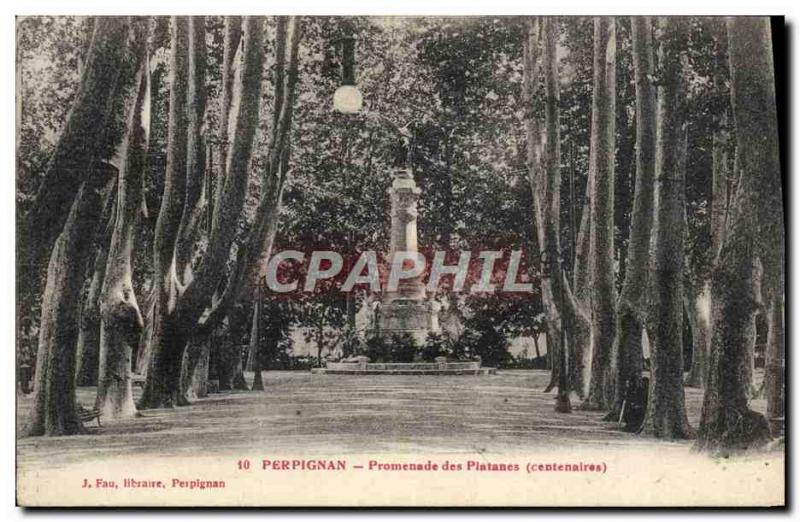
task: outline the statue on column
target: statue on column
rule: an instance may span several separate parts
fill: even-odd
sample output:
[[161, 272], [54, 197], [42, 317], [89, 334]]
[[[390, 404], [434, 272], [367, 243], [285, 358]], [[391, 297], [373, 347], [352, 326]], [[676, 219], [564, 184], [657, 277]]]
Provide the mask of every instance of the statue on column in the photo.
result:
[[[438, 316], [439, 305], [427, 299], [425, 286], [421, 278], [401, 280], [395, 292], [383, 291], [380, 306], [373, 307], [373, 318], [374, 324], [371, 334], [378, 335], [410, 334], [420, 346], [424, 343], [428, 333], [439, 331]], [[405, 134], [403, 142], [396, 150], [395, 161], [404, 165], [395, 169], [393, 184], [389, 190], [391, 202], [391, 239], [388, 259], [391, 266], [395, 254], [401, 252], [418, 253], [417, 222], [418, 215], [417, 204], [421, 191], [416, 185], [411, 170], [406, 167], [409, 152], [408, 145], [410, 141]]]

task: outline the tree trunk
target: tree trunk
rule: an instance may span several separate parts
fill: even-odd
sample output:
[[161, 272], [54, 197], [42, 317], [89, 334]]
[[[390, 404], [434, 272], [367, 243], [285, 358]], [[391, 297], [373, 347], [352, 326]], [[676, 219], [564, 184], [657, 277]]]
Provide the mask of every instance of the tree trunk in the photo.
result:
[[233, 354], [234, 348], [231, 337], [228, 333], [228, 320], [226, 319], [222, 332], [217, 337], [216, 352], [216, 356], [215, 360], [216, 364], [217, 376], [219, 380], [219, 391], [228, 391], [233, 389], [233, 379], [234, 375], [233, 366]]
[[180, 397], [179, 382], [183, 352], [188, 335], [175, 310], [178, 293], [174, 274], [174, 256], [176, 236], [180, 223], [186, 189], [188, 57], [189, 39], [189, 20], [185, 17], [171, 17], [170, 83], [168, 135], [166, 176], [162, 201], [156, 225], [154, 240], [154, 285], [155, 299], [150, 354], [145, 385], [138, 406], [141, 409], [171, 407], [186, 402]]
[[[692, 366], [686, 378], [685, 386], [703, 388], [704, 387], [706, 367], [711, 336], [711, 303], [710, 284], [706, 283], [699, 293], [693, 292], [685, 298], [685, 307], [690, 324], [692, 336]], [[689, 288], [686, 293], [690, 293]]]
[[79, 190], [68, 216], [63, 231], [56, 241], [50, 260], [43, 299], [35, 377], [34, 405], [24, 432], [29, 435], [43, 435], [52, 436], [76, 434], [84, 430], [77, 413], [75, 390], [75, 360], [78, 331], [78, 304], [87, 262], [90, 256], [94, 230], [100, 218], [102, 202], [101, 190], [107, 180], [97, 175], [88, 180]]
[[[188, 342], [182, 363], [180, 393], [187, 401], [207, 395], [207, 389], [206, 385], [207, 377], [207, 356], [209, 345], [205, 338], [199, 339], [194, 337]], [[204, 379], [203, 377], [204, 372], [206, 374]]]
[[264, 266], [270, 255], [277, 227], [282, 198], [283, 189], [288, 167], [288, 142], [290, 133], [298, 71], [298, 61], [299, 43], [302, 32], [300, 21], [293, 17], [291, 41], [288, 47], [288, 71], [284, 71], [286, 44], [289, 24], [285, 17], [280, 17], [277, 24], [276, 51], [275, 103], [272, 133], [268, 151], [267, 166], [263, 174], [264, 185], [256, 212], [256, 220], [245, 243], [239, 247], [235, 266], [229, 278], [222, 296], [202, 322], [200, 327], [205, 330], [212, 328], [219, 324], [232, 308], [241, 302], [247, 289], [254, 287], [257, 282], [259, 267]]
[[578, 389], [584, 397], [587, 393], [590, 381], [592, 355], [591, 350], [591, 290], [589, 268], [590, 230], [591, 214], [590, 210], [594, 180], [594, 170], [590, 169], [587, 176], [584, 198], [576, 239], [576, 245], [574, 257], [573, 284], [575, 298], [582, 313], [589, 323], [583, 333], [574, 332], [573, 339], [575, 346], [579, 348], [581, 358], [576, 363], [581, 366], [581, 385]]
[[777, 296], [770, 304], [768, 315], [768, 337], [765, 358], [765, 370], [764, 385], [767, 402], [767, 418], [770, 423], [773, 436], [779, 436], [785, 421], [778, 420], [785, 416], [784, 378], [785, 350], [784, 303], [783, 296]]
[[614, 186], [616, 67], [616, 38], [615, 21], [613, 17], [597, 17], [594, 21], [594, 77], [590, 163], [589, 167], [593, 174], [589, 224], [589, 273], [591, 288], [592, 329], [591, 334], [591, 374], [588, 396], [581, 408], [606, 410], [612, 408], [614, 397], [614, 356], [613, 351], [616, 326], [613, 235], [614, 219]]
[[590, 192], [593, 181], [593, 175], [590, 171], [587, 181], [587, 192], [578, 231], [574, 264], [573, 282], [575, 299], [581, 313], [585, 317], [586, 325], [581, 331], [577, 330], [571, 334], [576, 351], [575, 365], [578, 369], [579, 380], [575, 383], [575, 389], [580, 393], [582, 397], [587, 395], [591, 376], [591, 363], [592, 359], [591, 346], [591, 288], [588, 281], [589, 275], [589, 247], [590, 205], [591, 197]]
[[119, 173], [116, 218], [109, 248], [106, 275], [100, 299], [100, 362], [96, 406], [106, 419], [133, 417], [136, 412], [132, 391], [132, 347], [136, 346], [143, 327], [143, 321], [133, 286], [132, 255], [135, 231], [143, 198], [142, 181], [146, 161], [147, 135], [144, 109], [148, 91], [146, 49], [146, 24], [141, 24], [138, 30], [138, 69], [132, 106], [129, 112], [126, 134], [121, 156], [123, 161]]
[[324, 325], [321, 318], [316, 328], [316, 333], [317, 357], [318, 366], [323, 368], [322, 355], [324, 348]]
[[650, 17], [633, 16], [631, 20], [631, 35], [633, 42], [634, 81], [636, 92], [636, 183], [634, 188], [633, 207], [626, 265], [625, 278], [617, 305], [617, 324], [613, 350], [616, 354], [614, 401], [611, 415], [618, 418], [627, 390], [640, 389], [644, 360], [642, 349], [642, 333], [646, 316], [646, 301], [650, 254], [650, 235], [653, 223], [653, 203], [656, 154], [656, 98], [651, 79], [654, 73], [652, 27]]
[[[748, 364], [748, 333], [757, 305], [753, 289], [755, 257], [760, 260], [763, 267], [761, 295], [770, 308], [769, 322], [782, 327], [782, 321], [773, 316], [773, 300], [782, 297], [784, 285], [784, 232], [774, 75], [769, 19], [757, 17], [732, 17], [727, 22], [731, 77], [731, 95], [737, 143], [737, 187], [728, 222], [725, 239], [712, 276], [712, 338], [707, 386], [705, 391], [699, 436], [698, 448], [711, 451], [743, 450], [762, 445], [770, 439], [770, 428], [763, 416], [749, 409], [749, 383], [744, 381], [742, 368]], [[781, 372], [771, 371], [767, 390], [778, 391], [783, 384], [775, 380]], [[783, 328], [770, 333], [776, 345], [783, 336]]]
[[[225, 271], [236, 229], [244, 204], [261, 97], [261, 79], [264, 60], [264, 23], [261, 17], [246, 17], [243, 22], [241, 64], [236, 77], [230, 104], [230, 120], [225, 123], [230, 141], [221, 186], [213, 216], [207, 249], [190, 278], [184, 269], [181, 282], [176, 275], [181, 256], [176, 256], [176, 244], [187, 245], [182, 231], [178, 238], [179, 223], [184, 221], [188, 209], [182, 196], [190, 197], [194, 181], [187, 183], [181, 177], [177, 162], [179, 149], [186, 152], [186, 141], [178, 129], [186, 129], [185, 109], [196, 110], [197, 101], [194, 97], [188, 107], [178, 107], [185, 98], [185, 81], [175, 76], [170, 96], [177, 96], [177, 104], [170, 103], [170, 126], [167, 177], [156, 233], [155, 263], [160, 303], [157, 307], [151, 361], [140, 407], [151, 407], [171, 403], [170, 396], [180, 396], [178, 378], [162, 386], [155, 381], [179, 373], [186, 341], [190, 335], [207, 335], [229, 311], [238, 298], [243, 284], [252, 282], [249, 277], [266, 249], [250, 249], [250, 239], [239, 250], [239, 258], [221, 297], [215, 296]], [[300, 30], [298, 23], [293, 34], [291, 55], [294, 69], [288, 74], [287, 85], [291, 86], [281, 105], [279, 131], [273, 134], [267, 162], [267, 185], [279, 177], [282, 184], [285, 171], [278, 173], [278, 167], [284, 157], [289, 118], [292, 108]], [[251, 237], [256, 248], [265, 238], [264, 230], [274, 230], [277, 212], [264, 212], [260, 203]], [[241, 354], [231, 353], [231, 357], [237, 368], [238, 386], [245, 386], [241, 365]], [[180, 58], [185, 62], [185, 42], [173, 47], [173, 59]], [[267, 202], [272, 202], [276, 192], [265, 188]], [[185, 21], [173, 19], [173, 25], [183, 26], [180, 32], [186, 33]], [[243, 257], [253, 264], [245, 263], [247, 270], [240, 270], [239, 262]], [[187, 172], [184, 168], [187, 177], [201, 175], [197, 168]], [[185, 66], [172, 68], [185, 75]], [[220, 374], [225, 371], [220, 357]], [[164, 350], [174, 350], [178, 353], [160, 353]], [[168, 334], [168, 340], [159, 338]], [[226, 44], [234, 40], [226, 38]]]
[[263, 392], [264, 388], [262, 372], [262, 366], [258, 358], [255, 363], [254, 370], [254, 377], [253, 384], [251, 390], [255, 391], [259, 390]]
[[757, 332], [758, 316], [764, 309], [762, 289], [763, 275], [763, 266], [757, 257], [753, 259], [754, 264], [753, 269], [753, 293], [756, 309], [750, 320], [745, 334], [747, 339], [746, 347], [747, 351], [745, 361], [747, 362], [741, 367], [742, 375], [742, 381], [746, 383], [748, 396], [751, 398], [756, 398], [758, 391], [755, 385], [755, 351], [757, 340]]
[[245, 380], [242, 357], [242, 351], [239, 345], [234, 344], [234, 354], [233, 377], [233, 389], [238, 390], [250, 390]]
[[207, 99], [205, 70], [207, 66], [206, 60], [205, 17], [192, 16], [189, 25], [188, 85], [187, 96], [187, 140], [186, 187], [180, 224], [177, 233], [174, 258], [175, 274], [181, 286], [185, 286], [192, 282], [194, 276], [192, 260], [195, 244], [200, 232], [203, 214], [201, 198], [206, 171], [205, 158], [206, 153], [203, 132]]
[[76, 377], [78, 386], [97, 386], [99, 364], [100, 326], [100, 306], [99, 302], [101, 289], [105, 275], [107, 259], [107, 245], [102, 244], [95, 257], [95, 268], [92, 275], [87, 296], [81, 309], [80, 318], [80, 327], [77, 344]]
[[190, 335], [177, 321], [176, 313], [163, 313], [160, 309], [166, 305], [162, 302], [157, 304], [155, 312], [156, 321], [154, 325], [151, 340], [151, 350], [143, 393], [137, 406], [139, 410], [146, 409], [169, 408], [188, 404], [180, 389], [180, 378], [182, 370], [183, 355]]
[[[711, 330], [710, 275], [724, 239], [726, 217], [728, 210], [728, 145], [729, 137], [727, 108], [715, 117], [712, 144], [712, 180], [710, 214], [711, 253], [708, 267], [694, 267], [694, 272], [703, 274], [698, 284], [699, 288], [691, 290], [691, 306], [687, 308], [690, 318], [695, 318], [692, 324], [693, 346], [691, 367], [685, 385], [693, 387], [704, 387], [707, 370], [708, 353], [710, 348]], [[726, 36], [723, 23], [723, 29], [717, 37], [717, 60], [727, 62], [727, 53]], [[713, 77], [715, 91], [721, 98], [725, 80], [717, 70]]]
[[[546, 176], [543, 166], [542, 155], [542, 136], [538, 120], [534, 117], [536, 100], [540, 91], [538, 84], [539, 73], [543, 59], [541, 50], [542, 30], [542, 21], [538, 18], [528, 19], [527, 29], [523, 41], [524, 63], [524, 93], [526, 105], [526, 117], [527, 163], [534, 208], [534, 223], [540, 255], [545, 249], [545, 214], [548, 208]], [[552, 294], [550, 280], [542, 271], [540, 282], [547, 338], [548, 361], [550, 362], [551, 380], [544, 392], [548, 392], [556, 386], [558, 377], [557, 355], [559, 351], [555, 341], [560, 336], [558, 312]]]
[[683, 381], [683, 299], [685, 212], [685, 154], [681, 151], [686, 145], [686, 102], [685, 57], [688, 33], [688, 18], [670, 17], [658, 20], [661, 43], [659, 51], [659, 64], [664, 84], [659, 87], [658, 98], [655, 187], [656, 191], [652, 251], [651, 307], [648, 328], [651, 351], [651, 378], [648, 405], [642, 430], [646, 434], [662, 438], [687, 438], [693, 436], [686, 414]]
[[[56, 238], [62, 231], [77, 192], [83, 181], [96, 176], [91, 167], [97, 159], [97, 152], [106, 134], [107, 122], [110, 118], [117, 82], [125, 60], [129, 30], [128, 23], [125, 17], [102, 16], [96, 18], [94, 30], [76, 97], [34, 200], [17, 230], [17, 281], [18, 295], [37, 295], [41, 289], [40, 276], [46, 256], [50, 253]], [[17, 307], [24, 306], [23, 299], [19, 299]]]
[[[243, 60], [231, 109], [231, 120], [229, 128], [233, 131], [229, 154], [227, 158], [219, 208], [213, 213], [212, 226], [206, 251], [193, 276], [183, 280], [184, 286], [174, 276], [162, 285], [161, 298], [172, 298], [173, 306], [166, 312], [175, 317], [169, 321], [174, 329], [181, 330], [180, 335], [186, 341], [188, 330], [197, 335], [198, 321], [211, 303], [225, 269], [244, 201], [261, 97], [261, 80], [264, 58], [263, 19], [259, 17], [247, 17], [243, 24]], [[157, 252], [156, 269], [166, 277], [175, 274], [176, 258], [170, 256], [174, 251], [167, 248], [180, 240], [174, 236], [178, 231], [178, 224], [188, 209], [178, 194], [186, 193], [187, 185], [173, 184], [178, 190], [170, 192], [169, 182], [165, 187], [164, 203], [159, 218], [165, 217], [164, 240]], [[179, 366], [183, 356], [184, 346], [174, 345], [178, 353], [158, 358], [156, 351], [160, 349], [154, 334], [154, 349], [150, 371], [154, 364], [170, 364], [177, 359]], [[146, 383], [142, 404], [165, 402], [165, 397], [151, 397]], [[187, 176], [201, 177], [202, 172], [195, 169], [186, 172]], [[177, 379], [169, 388], [170, 395], [176, 395], [178, 384]], [[164, 375], [174, 371], [168, 368], [159, 368], [157, 373]], [[196, 110], [197, 101], [196, 97], [187, 109]], [[168, 170], [168, 179], [179, 174]], [[171, 106], [170, 128], [173, 123]], [[170, 140], [170, 144], [180, 145]], [[164, 319], [157, 316], [157, 321]]]
[[258, 343], [257, 341], [259, 333], [259, 324], [260, 307], [258, 301], [256, 301], [256, 305], [253, 307], [253, 311], [249, 344], [248, 353], [245, 370], [249, 372], [254, 371], [255, 361], [257, 354]]
[[81, 306], [80, 313], [80, 327], [77, 344], [76, 363], [76, 386], [97, 386], [99, 365], [100, 311], [100, 295], [105, 277], [108, 253], [108, 249], [116, 218], [116, 204], [117, 178], [112, 178], [106, 191], [107, 195], [101, 218], [101, 223], [105, 223], [105, 229], [98, 237], [96, 243], [97, 252], [94, 258], [92, 273], [86, 297]]
[[203, 398], [208, 396], [208, 384], [210, 369], [211, 338], [208, 337], [203, 340], [201, 347], [200, 354], [192, 375], [192, 380], [191, 384], [192, 390], [192, 395], [196, 398]]
[[147, 312], [145, 318], [145, 326], [138, 341], [135, 372], [140, 375], [146, 375], [149, 362], [152, 345], [152, 335], [154, 322], [154, 311], [155, 299], [151, 295], [149, 303], [146, 307]]
[[252, 344], [248, 344], [248, 350], [247, 355], [244, 366], [244, 372], [253, 372], [255, 365], [255, 356], [256, 358], [255, 348]]
[[[751, 338], [755, 301], [753, 297], [751, 251], [746, 246], [752, 242], [747, 237], [746, 225], [740, 221], [740, 226], [733, 223], [712, 279], [712, 337], [709, 364], [709, 371], [697, 444], [700, 449], [714, 450], [745, 449], [762, 443], [769, 439], [769, 428], [763, 416], [749, 409], [750, 385], [744, 367], [749, 366], [748, 349]], [[735, 218], [741, 218], [734, 210]]]
[[[565, 313], [565, 324], [572, 325], [573, 348], [569, 351], [576, 356], [569, 358], [568, 375], [568, 387], [582, 393], [582, 383], [578, 380], [582, 373], [582, 346], [578, 342], [584, 336], [588, 337], [588, 320], [578, 306], [563, 272], [560, 257], [560, 162], [559, 91], [557, 62], [555, 52], [557, 33], [552, 21], [546, 18], [540, 23], [538, 19], [530, 21], [524, 43], [525, 55], [525, 95], [529, 105], [526, 117], [526, 137], [528, 145], [528, 157], [529, 179], [532, 193], [537, 240], [543, 254], [541, 287], [547, 327], [547, 350], [552, 364], [551, 381], [545, 391], [550, 391], [557, 383], [560, 376], [560, 363], [561, 315]], [[538, 91], [536, 81], [541, 63], [543, 64], [545, 80], [545, 139], [543, 143], [538, 123], [533, 116], [533, 103]], [[539, 34], [543, 34], [544, 53], [539, 53]]]
[[535, 351], [535, 356], [537, 360], [541, 357], [540, 353], [540, 349], [538, 339], [538, 333], [534, 333], [533, 335], [533, 339]]
[[614, 404], [609, 418], [618, 418], [628, 389], [640, 389], [643, 365], [642, 333], [646, 316], [646, 297], [648, 285], [650, 236], [652, 227], [655, 166], [656, 125], [655, 121], [656, 109], [655, 89], [651, 80], [655, 70], [654, 63], [651, 18], [635, 16], [631, 18], [635, 90], [636, 94], [636, 177], [625, 277], [617, 306], [617, 321], [613, 351], [616, 355]]
[[244, 367], [243, 354], [241, 342], [242, 336], [242, 332], [247, 329], [251, 316], [250, 309], [245, 306], [235, 308], [233, 312], [229, 315], [229, 327], [228, 334], [231, 340], [231, 346], [230, 359], [232, 376], [232, 389], [237, 390], [249, 390], [244, 375]]
[[254, 307], [251, 333], [250, 338], [250, 348], [249, 353], [252, 354], [252, 370], [254, 373], [254, 379], [251, 390], [264, 390], [261, 372], [261, 362], [260, 364], [261, 354], [259, 349], [261, 342], [261, 314], [262, 310], [261, 291], [259, 288], [259, 294]]
[[[548, 329], [546, 329], [545, 334], [545, 339], [547, 348], [546, 357], [547, 369], [551, 371], [551, 382], [552, 380], [552, 373], [554, 369], [554, 365], [555, 359], [553, 354], [551, 336]], [[555, 382], [551, 384], [555, 387]]]
[[[225, 21], [225, 31], [222, 82], [222, 104], [220, 114], [221, 127], [220, 131], [222, 143], [220, 149], [220, 173], [215, 188], [213, 209], [221, 208], [222, 189], [226, 178], [227, 158], [232, 137], [229, 133], [231, 108], [233, 103], [234, 85], [235, 76], [234, 72], [234, 62], [240, 43], [242, 35], [242, 18], [237, 16], [226, 16]], [[212, 222], [214, 216], [212, 212]]]

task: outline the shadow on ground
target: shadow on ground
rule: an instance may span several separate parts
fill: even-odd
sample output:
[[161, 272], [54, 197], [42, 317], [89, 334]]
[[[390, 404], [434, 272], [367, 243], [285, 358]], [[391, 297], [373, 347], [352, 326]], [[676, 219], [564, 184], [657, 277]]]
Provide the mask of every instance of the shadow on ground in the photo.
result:
[[[231, 392], [212, 395], [187, 407], [144, 411], [139, 418], [121, 421], [103, 420], [101, 429], [92, 421], [88, 435], [50, 438], [22, 438], [18, 440], [18, 462], [26, 466], [45, 462], [49, 468], [111, 457], [134, 456], [197, 456], [234, 455], [244, 450], [265, 454], [301, 453], [308, 456], [327, 454], [361, 453], [462, 452], [499, 453], [551, 447], [689, 445], [688, 441], [664, 441], [645, 438], [619, 430], [614, 423], [602, 422], [602, 413], [577, 410], [570, 414], [556, 414], [553, 409], [555, 395], [542, 393], [550, 375], [544, 371], [500, 371], [496, 376], [369, 376], [313, 375], [307, 372], [264, 372], [265, 392]], [[686, 388], [687, 410], [693, 427], [698, 425], [703, 391]], [[18, 428], [22, 423], [32, 402], [31, 395], [19, 398]], [[79, 388], [78, 401], [89, 406], [94, 400], [95, 388]], [[763, 411], [765, 401], [753, 401], [753, 408]]]

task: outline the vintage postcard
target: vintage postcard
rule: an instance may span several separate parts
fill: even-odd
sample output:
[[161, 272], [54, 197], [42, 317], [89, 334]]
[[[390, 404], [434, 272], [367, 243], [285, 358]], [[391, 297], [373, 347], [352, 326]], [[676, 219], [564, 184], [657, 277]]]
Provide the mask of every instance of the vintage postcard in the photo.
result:
[[782, 507], [786, 503], [785, 321], [786, 37], [782, 17], [615, 16], [16, 16], [16, 493], [19, 506], [574, 507]]

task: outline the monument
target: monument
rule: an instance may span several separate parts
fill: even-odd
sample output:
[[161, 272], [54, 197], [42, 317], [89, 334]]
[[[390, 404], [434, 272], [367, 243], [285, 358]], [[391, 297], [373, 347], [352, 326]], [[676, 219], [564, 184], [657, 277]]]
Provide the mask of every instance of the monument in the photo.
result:
[[[372, 328], [368, 331], [368, 335], [390, 336], [408, 334], [420, 345], [424, 343], [428, 333], [440, 331], [438, 319], [439, 305], [432, 298], [428, 298], [425, 286], [420, 277], [410, 279], [401, 279], [395, 291], [385, 291], [380, 300], [373, 305]], [[417, 232], [417, 203], [421, 190], [417, 187], [410, 169], [401, 168], [396, 170], [393, 184], [388, 190], [391, 201], [391, 229], [390, 250], [387, 260], [390, 265], [399, 253], [418, 253]]]
[[[439, 316], [440, 306], [427, 291], [421, 275], [415, 278], [400, 279], [396, 289], [382, 292], [380, 299], [373, 303], [367, 337], [381, 336], [385, 338], [397, 335], [411, 335], [419, 346], [425, 343], [428, 333], [440, 333]], [[341, 361], [327, 361], [324, 367], [311, 369], [314, 374], [366, 375], [492, 375], [496, 373], [496, 368], [481, 367], [481, 360], [449, 361], [444, 356], [436, 357], [433, 362], [371, 362], [367, 356], [360, 355]], [[418, 252], [417, 235], [417, 202], [421, 193], [410, 170], [402, 168], [397, 170], [389, 192], [391, 200], [391, 241], [387, 261], [390, 267], [398, 254], [405, 258]]]

